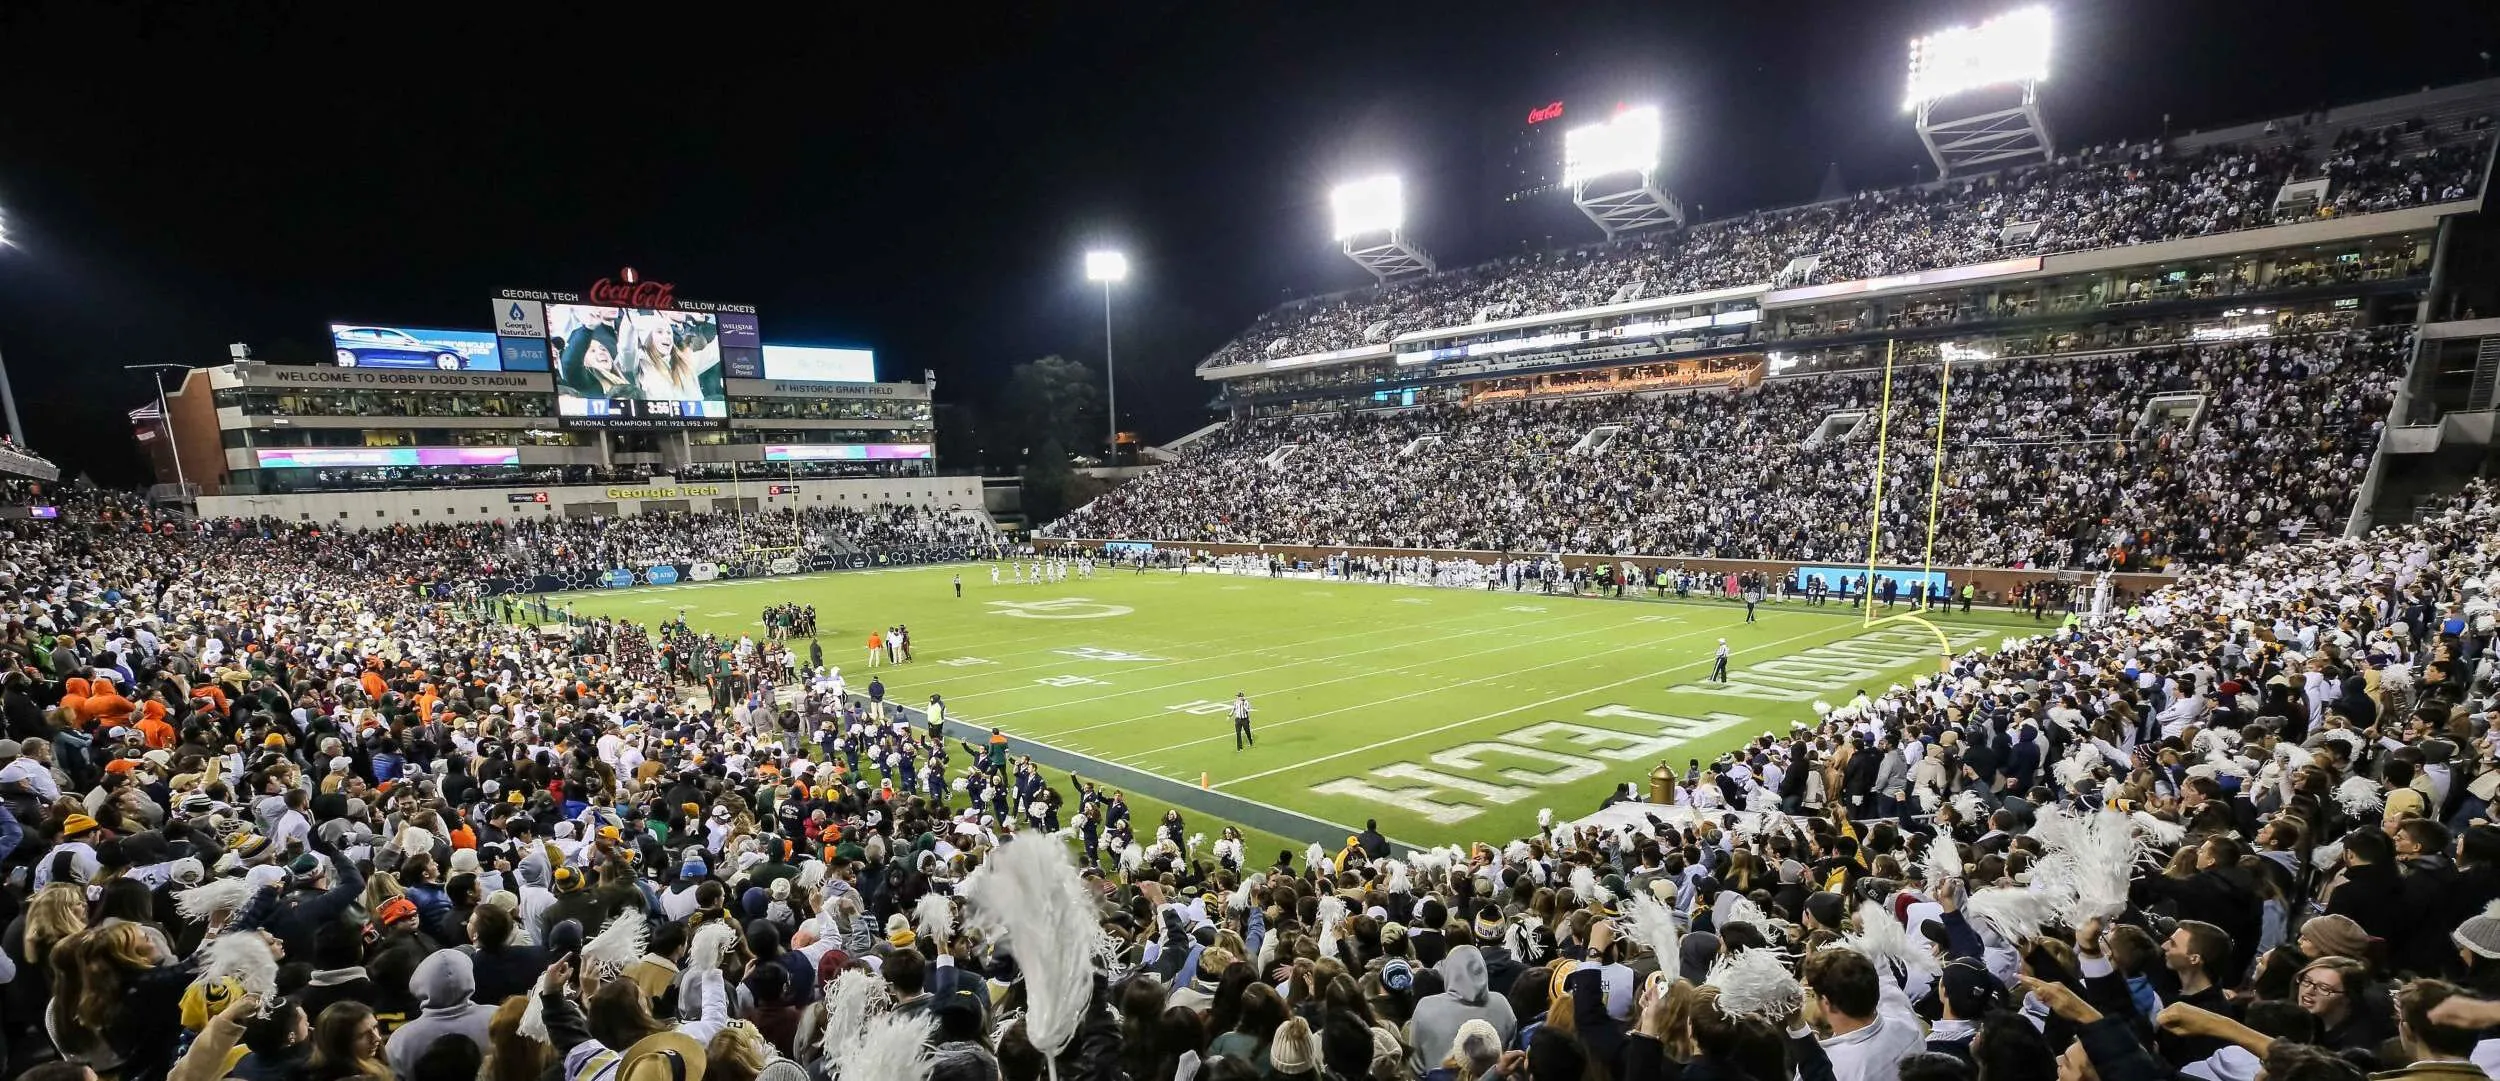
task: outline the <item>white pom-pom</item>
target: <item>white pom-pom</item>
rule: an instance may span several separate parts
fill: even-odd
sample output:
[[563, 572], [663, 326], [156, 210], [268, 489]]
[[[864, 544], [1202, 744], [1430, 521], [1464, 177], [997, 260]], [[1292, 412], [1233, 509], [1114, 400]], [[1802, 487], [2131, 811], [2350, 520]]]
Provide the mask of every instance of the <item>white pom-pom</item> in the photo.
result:
[[1654, 896], [1636, 892], [1629, 898], [1625, 914], [1625, 937], [1646, 947], [1656, 956], [1660, 965], [1672, 972], [1679, 956], [1678, 949], [1681, 937], [1672, 908]]
[[583, 945], [582, 962], [611, 977], [641, 958], [646, 947], [648, 931], [647, 916], [641, 908], [633, 906], [620, 907], [617, 913], [596, 936]]
[[2052, 915], [2047, 895], [2020, 887], [1995, 887], [1974, 892], [1963, 909], [1972, 922], [1992, 931], [2002, 943], [2011, 946], [2037, 936], [2041, 927]]
[[1704, 984], [1717, 990], [1717, 1007], [1722, 1015], [1732, 1019], [1751, 1018], [1775, 1025], [1783, 1025], [1802, 1008], [1802, 987], [1782, 963], [1777, 952], [1766, 947], [1728, 952], [1711, 966]]
[[1833, 711], [1833, 706], [1826, 701], [1817, 700], [1812, 703], [1813, 712], [1820, 717], [1828, 717]]
[[943, 950], [954, 928], [954, 912], [952, 902], [944, 895], [931, 892], [923, 895], [913, 907], [913, 923], [919, 936], [929, 940], [939, 949]]
[[1537, 814], [1538, 823], [1540, 830], [1550, 830], [1553, 824], [1554, 815], [1551, 808], [1540, 808]]
[[2134, 865], [2144, 852], [2131, 817], [2114, 811], [2101, 811], [2085, 817], [2043, 814], [2033, 832], [2047, 850], [2030, 872], [2031, 892], [2045, 896], [2053, 912], [2071, 926], [2080, 926], [2091, 918], [2115, 916], [2125, 908]]
[[1878, 964], [1879, 971], [1890, 971], [1906, 981], [1907, 973], [1918, 972], [1934, 975], [1941, 972], [1941, 963], [1923, 943], [1914, 945], [1908, 938], [1905, 928], [1883, 905], [1871, 901], [1861, 904], [1857, 914], [1857, 930], [1841, 936], [1838, 946], [1861, 953]]
[[1305, 855], [1306, 868], [1315, 868], [1322, 866], [1326, 859], [1326, 849], [1319, 843], [1313, 842], [1308, 845]]
[[856, 1060], [871, 1015], [885, 1003], [888, 997], [888, 987], [881, 977], [859, 969], [845, 969], [826, 987], [821, 1015], [825, 1025], [817, 1043], [827, 1077], [838, 1076], [845, 1064]]
[[2328, 844], [2319, 846], [2313, 850], [2311, 861], [2314, 867], [2322, 873], [2333, 873], [2337, 868], [2345, 846], [2340, 839]]
[[1963, 820], [1976, 823], [1983, 822], [1987, 819], [1987, 809], [1984, 798], [1975, 790], [1963, 789], [1955, 793], [1950, 802]]
[[1573, 867], [1569, 875], [1569, 882], [1572, 892], [1582, 905], [1610, 906], [1615, 898], [1590, 867]]
[[1316, 919], [1319, 930], [1318, 950], [1322, 958], [1333, 958], [1338, 939], [1338, 926], [1346, 917], [1349, 907], [1343, 898], [1333, 893], [1320, 898], [1317, 904]]
[[177, 911], [187, 921], [219, 927], [240, 913], [248, 902], [254, 888], [248, 879], [241, 877], [225, 877], [195, 888], [178, 892], [175, 896]]
[[1387, 861], [1388, 871], [1384, 888], [1389, 894], [1410, 894], [1412, 890], [1411, 875], [1407, 864], [1394, 860]]
[[552, 1041], [552, 1037], [545, 1025], [543, 1003], [543, 997], [534, 984], [528, 992], [528, 999], [523, 1014], [516, 1027], [516, 1032], [521, 1036], [534, 1042], [545, 1043]]
[[277, 997], [278, 960], [267, 935], [256, 932], [239, 932], [220, 936], [205, 949], [199, 979], [212, 984], [221, 979], [234, 979], [244, 994], [258, 997], [261, 1004], [261, 1015], [265, 1016]]
[[1028, 1040], [1048, 1061], [1070, 1044], [1091, 1003], [1097, 948], [1101, 940], [1095, 895], [1084, 883], [1065, 847], [1027, 838], [1002, 845], [959, 888], [967, 903], [966, 930], [977, 931], [1012, 954], [1026, 988]]
[[1930, 895], [1939, 893], [1947, 881], [1961, 877], [1964, 872], [1964, 865], [1956, 841], [1940, 831], [1925, 849], [1925, 881]]
[[1139, 845], [1133, 842], [1122, 848], [1119, 854], [1119, 863], [1123, 873], [1134, 872], [1143, 866], [1145, 859], [1144, 849]]
[[1732, 891], [1723, 890], [1715, 899], [1713, 907], [1713, 927], [1722, 931], [1727, 927], [1738, 923], [1751, 924], [1768, 935], [1772, 930], [1771, 922], [1765, 913], [1747, 897]]
[[2385, 805], [2385, 796], [2378, 783], [2367, 777], [2355, 775], [2346, 779], [2334, 790], [2335, 801], [2348, 814], [2356, 818], [2368, 818], [2379, 813]]
[[869, 1018], [862, 1036], [832, 1076], [832, 1081], [926, 1081], [935, 1065], [927, 1043], [936, 1025], [933, 1015], [887, 1012]]
[[698, 972], [718, 969], [721, 960], [737, 944], [738, 930], [725, 921], [713, 921], [703, 924], [693, 935], [688, 947], [688, 955], [685, 972]]
[[2135, 811], [2129, 817], [2135, 828], [2150, 845], [2166, 848], [2177, 845], [2185, 839], [2187, 831], [2184, 825], [2163, 820], [2145, 811]]

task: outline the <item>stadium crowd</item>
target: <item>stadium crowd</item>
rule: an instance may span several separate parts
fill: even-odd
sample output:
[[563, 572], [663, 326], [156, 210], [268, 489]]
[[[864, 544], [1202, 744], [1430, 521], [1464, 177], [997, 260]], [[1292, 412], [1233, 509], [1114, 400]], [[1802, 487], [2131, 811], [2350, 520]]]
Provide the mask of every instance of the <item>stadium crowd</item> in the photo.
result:
[[[1305, 355], [1375, 343], [1418, 331], [1757, 283], [1786, 287], [1904, 273], [2013, 257], [2152, 243], [2334, 215], [2370, 212], [2465, 199], [2477, 192], [2489, 136], [2488, 118], [2473, 118], [2404, 135], [2388, 129], [2345, 131], [2321, 142], [2310, 134], [2181, 152], [2155, 141], [2088, 148], [2047, 163], [1700, 224], [1683, 232], [1643, 235], [1615, 243], [1525, 255], [1278, 307], [1209, 358], [1210, 366]], [[2276, 207], [2276, 196], [2287, 181], [2329, 179], [2325, 201]], [[2007, 228], [2035, 222], [2038, 229], [2024, 242], [2007, 243]]]
[[[1615, 396], [1251, 421], [1078, 509], [1043, 531], [1057, 537], [1812, 560], [1863, 556], [1882, 393], [1880, 372], [1773, 380], [1757, 389], [1653, 397]], [[1955, 564], [2143, 570], [2175, 560], [2228, 560], [2288, 535], [2341, 529], [2389, 408], [2406, 338], [2398, 328], [2101, 355], [1956, 364], [1951, 374], [1945, 490], [1936, 560]], [[1941, 368], [1896, 373], [1885, 466], [1884, 558], [1917, 561], [1923, 554]], [[2156, 397], [2202, 394], [2193, 429], [2167, 409], [2138, 424]], [[1601, 447], [1582, 448], [1583, 438], [1606, 426], [1620, 429]], [[1844, 436], [1829, 420], [1858, 412], [1866, 419]], [[1264, 460], [1287, 444], [1300, 445], [1275, 467]]]
[[1049, 781], [1004, 742], [944, 739], [777, 643], [604, 621], [546, 628], [485, 618], [438, 586], [475, 571], [477, 532], [154, 523], [136, 503], [88, 495], [68, 523], [10, 522], [0, 564], [0, 995], [12, 1078], [599, 1079], [1389, 1079], [1862, 1081], [2465, 1078], [2500, 1069], [2500, 886], [2500, 730], [2492, 651], [2500, 578], [2500, 490], [2476, 486], [2439, 511], [2369, 536], [2276, 543], [2187, 574], [2118, 617], [1956, 658], [1942, 674], [1816, 706], [1733, 754], [1689, 765], [1669, 807], [1448, 848], [1395, 847], [1375, 829], [1274, 857], [1182, 821], [1133, 822], [1120, 792]]

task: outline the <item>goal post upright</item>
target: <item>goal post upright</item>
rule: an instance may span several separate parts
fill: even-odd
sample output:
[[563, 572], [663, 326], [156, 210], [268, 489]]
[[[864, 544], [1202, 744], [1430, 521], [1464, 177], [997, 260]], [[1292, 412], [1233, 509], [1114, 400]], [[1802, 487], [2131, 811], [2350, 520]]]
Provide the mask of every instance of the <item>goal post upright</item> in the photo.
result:
[[[1865, 577], [1862, 583], [1862, 628], [1898, 622], [1914, 623], [1934, 633], [1939, 643], [1939, 670], [1951, 662], [1951, 637], [1924, 616], [1925, 609], [1915, 602], [1910, 611], [1882, 617], [1875, 615], [1873, 592], [1874, 581], [1880, 560], [1884, 480], [1893, 384], [1898, 340], [1887, 340], [1882, 379], [1877, 441], [1869, 514], [1869, 534]], [[1927, 571], [1922, 573], [1921, 594], [1925, 594], [1926, 574], [1932, 572], [1932, 553], [1940, 506], [1941, 484], [1931, 478], [1927, 546]], [[1939, 464], [1941, 460], [1945, 396], [1940, 392], [1937, 424]], [[1932, 477], [1941, 477], [1940, 465]], [[1949, 391], [1949, 360], [1946, 386]]]

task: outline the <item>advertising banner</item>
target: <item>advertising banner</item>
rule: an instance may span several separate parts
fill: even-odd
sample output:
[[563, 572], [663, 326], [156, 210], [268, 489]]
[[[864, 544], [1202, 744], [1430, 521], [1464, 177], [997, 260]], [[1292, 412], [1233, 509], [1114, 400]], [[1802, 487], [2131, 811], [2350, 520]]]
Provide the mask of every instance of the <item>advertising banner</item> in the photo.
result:
[[672, 585], [678, 583], [680, 576], [675, 565], [661, 564], [649, 567], [643, 576], [648, 585]]
[[[1851, 593], [1861, 589], [1867, 572], [1865, 566], [1799, 566], [1794, 573], [1794, 583], [1804, 589], [1810, 576], [1821, 576], [1826, 587], [1837, 592], [1844, 581], [1851, 583]], [[1914, 591], [1923, 583], [1937, 587], [1950, 588], [1949, 578], [1944, 571], [1924, 571], [1912, 568], [1895, 568], [1878, 566], [1875, 575], [1898, 582], [1904, 595]]]
[[519, 450], [515, 447], [306, 447], [302, 448], [263, 448], [255, 451], [257, 467], [264, 469], [327, 468], [364, 468], [418, 466], [506, 466], [519, 464]]
[[776, 380], [818, 382], [849, 382], [866, 383], [876, 381], [873, 350], [850, 348], [837, 348], [764, 344], [762, 348], [764, 378]]
[[551, 369], [551, 361], [548, 339], [542, 337], [529, 339], [511, 338], [497, 338], [498, 347], [505, 370], [512, 371], [546, 372]]
[[779, 557], [772, 560], [768, 565], [769, 574], [790, 574], [797, 573], [800, 569], [800, 562], [795, 557]]
[[718, 578], [719, 568], [714, 562], [696, 562], [690, 566], [689, 579], [696, 582], [706, 582]]
[[508, 503], [537, 503], [541, 504], [549, 502], [549, 494], [543, 490], [534, 492], [515, 492], [507, 494]]
[[909, 444], [771, 444], [764, 447], [764, 460], [768, 462], [809, 461], [825, 460], [842, 461], [926, 460], [933, 458], [933, 445], [913, 443]]
[[543, 302], [535, 300], [509, 299], [493, 300], [495, 335], [500, 337], [529, 338], [545, 341], [548, 337]]
[[495, 371], [502, 367], [494, 335], [485, 332], [380, 326], [365, 324], [330, 324], [336, 366], [352, 368], [390, 368], [447, 371]]

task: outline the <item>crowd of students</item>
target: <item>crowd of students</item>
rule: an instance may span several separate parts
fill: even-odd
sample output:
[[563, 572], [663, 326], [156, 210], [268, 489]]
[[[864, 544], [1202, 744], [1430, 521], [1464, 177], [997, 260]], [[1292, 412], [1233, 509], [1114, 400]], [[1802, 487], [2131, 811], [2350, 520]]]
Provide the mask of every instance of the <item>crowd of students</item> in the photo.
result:
[[[1877, 447], [1885, 447], [1884, 559], [1916, 562], [1924, 556], [1941, 370], [1932, 366], [1895, 371], [1889, 427], [1881, 422], [1881, 374], [1863, 372], [1774, 380], [1756, 389], [1657, 397], [1613, 396], [1255, 420], [1189, 449], [1187, 457], [1120, 486], [1042, 530], [1052, 537], [1804, 560], [1863, 559]], [[2286, 536], [2341, 532], [2386, 418], [2408, 339], [2401, 327], [2154, 349], [2074, 359], [2040, 358], [1957, 364], [1951, 374], [1944, 485], [1935, 560], [1964, 565], [2156, 569], [2175, 559], [2228, 560]], [[2195, 423], [2146, 406], [2158, 397], [2203, 395]], [[1276, 466], [1265, 459], [1285, 444], [1301, 444]]]

